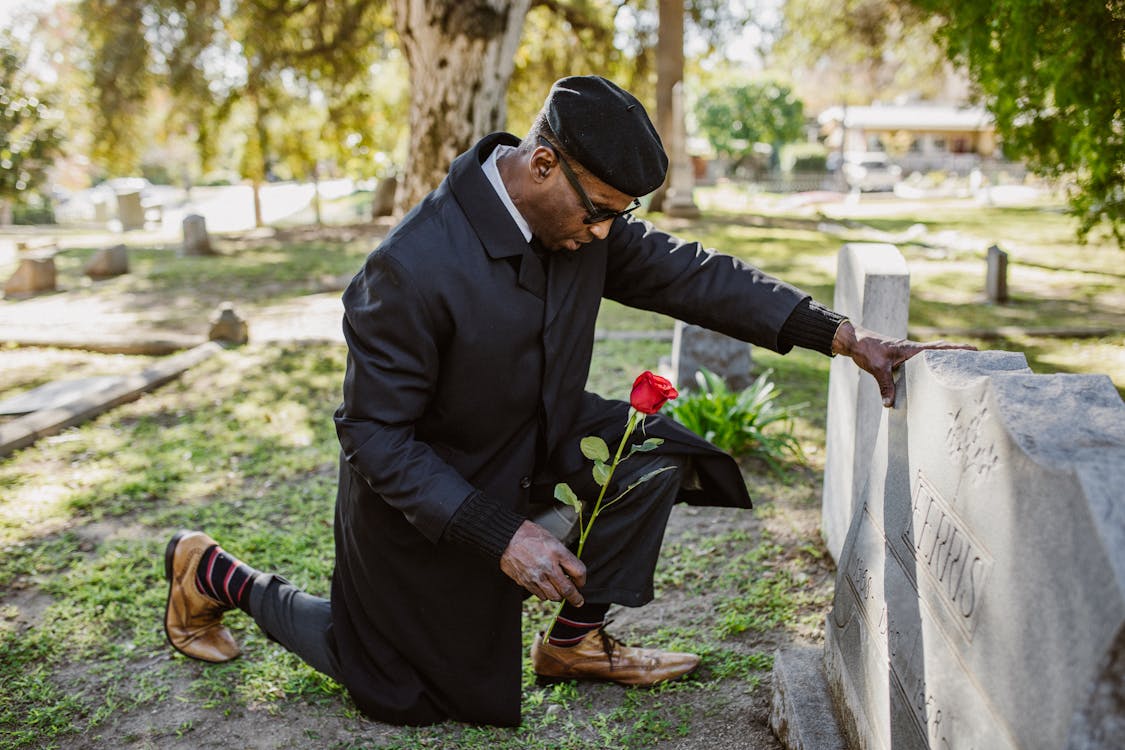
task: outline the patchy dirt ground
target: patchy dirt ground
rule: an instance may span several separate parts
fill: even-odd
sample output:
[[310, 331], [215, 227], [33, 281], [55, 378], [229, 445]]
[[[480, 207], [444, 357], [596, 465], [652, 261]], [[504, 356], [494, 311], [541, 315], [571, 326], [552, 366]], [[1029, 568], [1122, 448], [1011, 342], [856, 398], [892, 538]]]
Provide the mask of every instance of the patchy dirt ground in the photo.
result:
[[[140, 654], [123, 670], [116, 664], [122, 693], [135, 684], [146, 684], [154, 697], [129, 708], [106, 701], [107, 713], [88, 733], [45, 742], [41, 747], [160, 749], [233, 748], [456, 748], [474, 730], [463, 726], [421, 732], [377, 723], [359, 716], [348, 698], [341, 694], [304, 699], [278, 698], [246, 705], [240, 699], [202, 698], [191, 686], [199, 677], [224, 668], [192, 662], [166, 649]], [[743, 538], [747, 551], [766, 538], [779, 549], [765, 575], [786, 571], [798, 584], [803, 601], [792, 620], [764, 630], [749, 629], [722, 639], [721, 648], [743, 656], [769, 654], [788, 645], [817, 643], [834, 575], [819, 544], [819, 470], [813, 466], [789, 486], [767, 481], [756, 493], [758, 505], [755, 511], [678, 507], [673, 514], [665, 541], [666, 563], [674, 563], [676, 546], [718, 535]], [[645, 745], [663, 750], [777, 749], [781, 747], [768, 726], [771, 686], [768, 670], [749, 680], [714, 679], [713, 667], [705, 662], [697, 679], [718, 688], [661, 690], [657, 704], [685, 733]], [[719, 593], [680, 585], [658, 586], [655, 602], [640, 609], [614, 608], [612, 632], [626, 642], [645, 645], [669, 629], [696, 627], [714, 617]], [[61, 293], [40, 300], [5, 306], [3, 327], [9, 333], [46, 327], [84, 334], [135, 336], [145, 331], [148, 318], [113, 308], [90, 317], [75, 307], [72, 294]], [[250, 334], [258, 340], [339, 340], [339, 293], [327, 292], [257, 310]], [[612, 684], [581, 684], [565, 706], [550, 705], [545, 714], [566, 710], [571, 722], [544, 722], [546, 728], [535, 740], [547, 747], [591, 747], [591, 735], [573, 737], [573, 725], [593, 725], [630, 703], [632, 691]], [[0, 382], [7, 373], [39, 368], [42, 383], [64, 372], [70, 378], [114, 368], [113, 356], [61, 351], [0, 349]], [[31, 535], [41, 540], [69, 532], [77, 535], [79, 552], [91, 557], [99, 544], [119, 538], [143, 538], [154, 531], [127, 516], [92, 521], [46, 522]], [[52, 600], [30, 578], [0, 594], [0, 624], [21, 629], [38, 622]], [[52, 675], [52, 683], [76, 694], [106, 690], [104, 664], [85, 662], [70, 665]], [[252, 661], [261, 650], [280, 647], [262, 643], [241, 657]], [[161, 611], [152, 611], [153, 629], [160, 630]], [[519, 747], [514, 731], [503, 747]], [[524, 628], [534, 630], [539, 624], [531, 617]], [[478, 736], [472, 747], [483, 747]]]
[[[199, 748], [271, 748], [458, 747], [455, 738], [412, 736], [410, 731], [358, 717], [346, 697], [315, 700], [281, 700], [257, 707], [207, 705], [186, 691], [187, 680], [179, 682], [168, 680], [166, 696], [153, 705], [116, 713], [88, 735], [71, 737], [56, 745], [62, 749], [113, 748], [192, 750]], [[690, 720], [689, 733], [650, 745], [661, 750], [781, 750], [769, 727], [771, 681], [767, 674], [754, 686], [724, 681], [725, 690], [666, 692], [661, 701], [667, 710]], [[681, 540], [740, 530], [757, 540], [764, 531], [787, 552], [783, 564], [791, 568], [817, 601], [826, 602], [833, 574], [825, 559], [798, 550], [816, 536], [818, 511], [783, 498], [761, 502], [762, 514], [724, 509], [676, 507], [665, 540], [666, 549]], [[661, 593], [652, 604], [638, 609], [614, 608], [612, 630], [628, 642], [645, 643], [645, 636], [663, 628], [696, 624], [710, 609], [709, 595], [690, 595], [679, 588]], [[739, 651], [772, 653], [793, 643], [816, 643], [819, 637], [815, 628], [791, 623], [764, 633], [747, 632], [727, 639], [724, 645]], [[568, 711], [587, 714], [591, 719], [623, 703], [627, 690], [616, 685], [582, 684]], [[137, 677], [166, 661], [179, 661], [176, 671], [191, 677], [213, 667], [184, 660], [170, 651], [134, 663]], [[89, 672], [97, 665], [76, 665], [56, 679], [77, 689], [96, 681]], [[102, 523], [89, 531], [92, 539], [137, 532], [126, 524]], [[815, 606], [802, 611], [801, 622], [814, 622], [825, 613]], [[559, 736], [556, 747], [567, 747], [567, 737]], [[793, 494], [807, 496], [808, 487]], [[241, 658], [255, 659], [253, 651]]]

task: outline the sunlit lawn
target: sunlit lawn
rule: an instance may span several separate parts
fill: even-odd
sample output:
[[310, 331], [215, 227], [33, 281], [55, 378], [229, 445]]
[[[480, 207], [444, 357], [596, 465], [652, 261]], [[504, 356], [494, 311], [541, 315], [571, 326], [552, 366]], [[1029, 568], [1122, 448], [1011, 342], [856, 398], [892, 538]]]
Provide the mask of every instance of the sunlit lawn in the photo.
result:
[[[51, 747], [79, 734], [93, 739], [118, 715], [182, 705], [270, 707], [291, 699], [355, 716], [339, 688], [267, 643], [246, 618], [231, 618], [237, 635], [254, 657], [208, 670], [168, 657], [159, 623], [164, 594], [161, 552], [168, 535], [180, 527], [203, 527], [259, 567], [280, 571], [314, 593], [326, 594], [333, 560], [331, 519], [337, 447], [330, 415], [338, 400], [344, 353], [338, 344], [246, 347], [223, 352], [156, 392], [0, 461], [0, 728], [0, 747]], [[627, 691], [620, 703], [605, 709], [574, 687], [542, 688], [525, 675], [525, 730], [515, 732], [445, 728], [405, 731], [386, 746], [543, 747], [569, 737], [572, 747], [645, 746], [690, 732], [692, 719], [676, 701], [751, 687], [769, 670], [769, 655], [738, 646], [738, 634], [798, 627], [823, 604], [791, 571], [818, 559], [816, 538], [799, 539], [795, 547], [735, 533], [712, 537], [687, 536], [677, 541], [657, 583], [667, 593], [713, 591], [711, 622], [657, 633], [664, 644], [689, 644], [705, 653], [708, 667], [697, 679], [665, 692]], [[1024, 350], [1036, 372], [1106, 372], [1125, 390], [1121, 249], [1107, 244], [1075, 246], [1068, 219], [1055, 212], [993, 208], [975, 214], [897, 217], [881, 228], [898, 231], [918, 222], [956, 229], [1013, 248], [1012, 303], [1002, 306], [983, 303], [983, 257], [938, 255], [918, 245], [903, 245], [913, 283], [911, 325], [961, 330], [997, 327], [1117, 327], [1118, 333], [1097, 338], [1049, 338], [1026, 333], [980, 345]], [[130, 276], [96, 286], [77, 282], [86, 250], [60, 255], [63, 278], [73, 279], [75, 300], [99, 294], [127, 295], [139, 306], [168, 301], [170, 326], [230, 297], [259, 304], [319, 290], [319, 276], [348, 274], [362, 261], [367, 244], [306, 241], [240, 244], [204, 264], [163, 249], [138, 249]], [[757, 228], [733, 212], [675, 225], [677, 231], [761, 265], [830, 303], [835, 257], [843, 238], [808, 229]], [[810, 508], [816, 503], [815, 470], [822, 465], [828, 359], [804, 351], [783, 357], [755, 349], [755, 368], [772, 369], [786, 403], [806, 403], [795, 426], [813, 465], [787, 486], [752, 464], [744, 465], [767, 520], [783, 499]], [[65, 374], [80, 375], [127, 371], [144, 363], [136, 358], [0, 349], [0, 397]], [[588, 387], [609, 396], [623, 397], [638, 370], [653, 369], [670, 353], [667, 340], [599, 341]], [[672, 320], [606, 303], [599, 324], [605, 330], [668, 331]], [[1080, 273], [1020, 265], [1020, 260], [1097, 272]]]

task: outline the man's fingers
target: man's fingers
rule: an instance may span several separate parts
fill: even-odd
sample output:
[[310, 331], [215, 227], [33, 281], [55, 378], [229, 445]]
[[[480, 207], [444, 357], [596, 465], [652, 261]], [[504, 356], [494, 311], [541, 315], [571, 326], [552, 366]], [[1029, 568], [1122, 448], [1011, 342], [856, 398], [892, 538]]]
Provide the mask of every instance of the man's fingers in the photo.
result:
[[892, 371], [889, 367], [880, 370], [876, 375], [876, 379], [884, 406], [889, 408], [893, 406], [895, 398], [895, 389]]
[[586, 581], [586, 569], [584, 564], [576, 557], [568, 552], [567, 556], [562, 558], [559, 563], [564, 582], [559, 588], [562, 598], [577, 607], [582, 606], [584, 599], [579, 589]]
[[574, 582], [577, 587], [583, 587], [586, 582], [586, 566], [577, 557], [570, 555], [559, 562], [566, 575]]
[[573, 606], [580, 607], [584, 604], [584, 599], [579, 590], [571, 583], [567, 583], [569, 584], [560, 590], [561, 598], [564, 599]]
[[565, 600], [575, 606], [582, 606], [584, 599], [579, 589], [586, 584], [586, 566], [569, 550], [545, 530], [526, 520], [517, 531], [501, 558], [500, 565], [502, 571], [533, 595], [541, 600], [560, 601]]
[[963, 343], [939, 341], [932, 348], [947, 350], [965, 350], [976, 351], [979, 349], [976, 346]]

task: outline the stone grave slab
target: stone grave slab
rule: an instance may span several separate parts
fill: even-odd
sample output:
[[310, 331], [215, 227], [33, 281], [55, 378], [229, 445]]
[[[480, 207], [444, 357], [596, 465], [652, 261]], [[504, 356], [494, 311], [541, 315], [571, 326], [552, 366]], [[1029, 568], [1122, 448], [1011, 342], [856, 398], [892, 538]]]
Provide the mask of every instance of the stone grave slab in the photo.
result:
[[721, 377], [730, 389], [737, 391], [748, 387], [753, 380], [750, 376], [751, 358], [751, 346], [747, 343], [708, 329], [676, 320], [673, 336], [671, 362], [672, 380], [679, 389], [687, 391], [697, 389], [696, 372], [704, 368]]
[[222, 347], [214, 342], [207, 342], [159, 361], [134, 374], [115, 376], [108, 386], [71, 399], [65, 403], [49, 408], [43, 408], [0, 424], [0, 458], [29, 445], [41, 438], [55, 434], [68, 427], [82, 423], [120, 404], [133, 400], [175, 378], [190, 368], [221, 351]]
[[4, 289], [5, 296], [15, 297], [32, 295], [56, 290], [57, 277], [54, 257], [39, 258], [33, 257], [23, 257], [19, 262], [17, 269], [5, 284]]
[[76, 400], [91, 397], [111, 389], [121, 380], [121, 376], [94, 376], [83, 378], [54, 381], [0, 401], [0, 415], [13, 415], [26, 414], [46, 409], [54, 409]]
[[[877, 384], [871, 376], [861, 371], [849, 357], [834, 357], [831, 362], [827, 421], [827, 447], [825, 477], [822, 496], [822, 534], [829, 553], [838, 561], [867, 468], [883, 408]], [[894, 245], [873, 243], [848, 243], [839, 250], [833, 309], [848, 317], [855, 324], [895, 338], [906, 338], [909, 306], [909, 274], [904, 258]]]
[[91, 258], [84, 268], [84, 273], [92, 279], [103, 279], [128, 273], [129, 268], [127, 247], [122, 244], [100, 249]]
[[849, 744], [855, 748], [1005, 750], [1020, 748], [1125, 748], [1125, 702], [1121, 701], [1125, 635], [1125, 406], [1106, 376], [1032, 374], [1020, 353], [924, 352], [904, 365], [895, 410], [883, 411], [860, 507], [853, 517], [839, 563], [834, 602], [826, 623], [825, 669]]

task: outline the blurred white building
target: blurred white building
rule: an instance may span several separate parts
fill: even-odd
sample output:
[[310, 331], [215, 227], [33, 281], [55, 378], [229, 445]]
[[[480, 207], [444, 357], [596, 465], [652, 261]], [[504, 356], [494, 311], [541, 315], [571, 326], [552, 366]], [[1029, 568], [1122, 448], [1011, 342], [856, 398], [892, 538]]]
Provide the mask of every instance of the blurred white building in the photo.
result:
[[818, 121], [825, 145], [838, 155], [846, 155], [883, 152], [907, 174], [939, 170], [960, 174], [968, 174], [984, 160], [1002, 159], [991, 114], [982, 108], [927, 104], [830, 107], [819, 114]]

